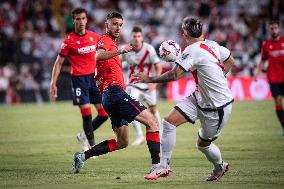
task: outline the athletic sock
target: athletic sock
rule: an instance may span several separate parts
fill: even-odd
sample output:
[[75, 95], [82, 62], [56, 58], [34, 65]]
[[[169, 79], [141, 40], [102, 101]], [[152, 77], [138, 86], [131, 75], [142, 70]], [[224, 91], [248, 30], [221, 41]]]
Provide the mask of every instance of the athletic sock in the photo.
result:
[[87, 108], [85, 108], [81, 109], [81, 113], [83, 121], [83, 127], [86, 137], [87, 138], [90, 145], [91, 146], [95, 145], [94, 144], [94, 137], [92, 123], [92, 115], [91, 108], [89, 107]]
[[89, 159], [90, 157], [102, 155], [113, 151], [117, 150], [117, 144], [115, 139], [109, 139], [111, 140], [106, 140], [94, 146], [90, 149], [84, 152], [85, 160]]
[[143, 134], [140, 122], [139, 122], [135, 120], [132, 122], [132, 125], [134, 128], [136, 132], [136, 136], [139, 137], [143, 137]]
[[99, 116], [99, 115], [94, 119], [93, 119], [92, 123], [93, 131], [97, 130], [108, 118], [108, 116]]
[[166, 167], [167, 167], [170, 161], [171, 155], [174, 147], [176, 143], [176, 126], [175, 126], [171, 124], [165, 120], [163, 120], [162, 124], [163, 129], [163, 133], [161, 141], [162, 156], [161, 159], [161, 166]]
[[160, 163], [160, 155], [159, 157], [160, 151], [160, 140], [159, 131], [155, 131], [157, 132], [146, 132], [146, 139], [149, 151], [151, 155], [152, 163], [152, 164], [156, 164]]
[[97, 130], [108, 118], [108, 114], [107, 113], [104, 109], [103, 107], [99, 107], [98, 109], [97, 107], [97, 112], [98, 114], [96, 118], [92, 121], [93, 131]]
[[211, 145], [205, 147], [201, 147], [197, 145], [197, 147], [204, 155], [205, 153], [206, 158], [214, 165], [215, 169], [217, 169], [217, 170], [221, 168], [223, 164], [223, 159], [222, 161], [221, 153], [218, 147], [213, 143], [209, 144]]
[[284, 129], [284, 115], [283, 106], [281, 105], [277, 105], [276, 108], [276, 113], [279, 120], [281, 124], [283, 129]]

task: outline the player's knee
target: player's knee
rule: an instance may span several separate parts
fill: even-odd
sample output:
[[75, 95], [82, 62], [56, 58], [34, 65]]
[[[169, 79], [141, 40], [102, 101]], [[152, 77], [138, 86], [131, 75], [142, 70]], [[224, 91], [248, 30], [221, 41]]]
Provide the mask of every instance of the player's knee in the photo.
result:
[[165, 117], [164, 120], [165, 121], [172, 125], [176, 125], [175, 122], [174, 118], [173, 117], [168, 115], [168, 116]]
[[274, 98], [275, 104], [278, 105], [282, 105], [282, 97], [281, 96], [277, 96], [275, 97]]
[[198, 139], [196, 143], [196, 147], [200, 150], [201, 147], [202, 149], [207, 147], [212, 143], [209, 141], [205, 141], [199, 138]]
[[150, 105], [149, 110], [153, 115], [155, 114], [157, 110], [156, 106], [151, 106]]
[[155, 131], [159, 130], [159, 127], [157, 122], [155, 118], [153, 116], [150, 120], [149, 118], [148, 125], [150, 126], [151, 130]]

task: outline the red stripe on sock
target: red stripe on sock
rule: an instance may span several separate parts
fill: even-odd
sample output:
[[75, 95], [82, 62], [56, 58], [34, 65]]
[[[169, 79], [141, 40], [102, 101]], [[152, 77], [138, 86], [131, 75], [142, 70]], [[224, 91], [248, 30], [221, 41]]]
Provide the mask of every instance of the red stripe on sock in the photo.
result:
[[103, 107], [99, 108], [97, 108], [98, 116], [108, 116], [107, 112], [105, 111]]
[[92, 113], [91, 107], [86, 107], [88, 108], [84, 108], [80, 109], [82, 117], [91, 115]]
[[117, 144], [115, 139], [112, 139], [108, 140], [108, 146], [110, 150], [110, 152], [117, 150]]
[[276, 110], [283, 110], [283, 106], [281, 105], [276, 105]]
[[160, 136], [158, 131], [156, 132], [146, 132], [146, 139], [147, 141], [160, 142]]

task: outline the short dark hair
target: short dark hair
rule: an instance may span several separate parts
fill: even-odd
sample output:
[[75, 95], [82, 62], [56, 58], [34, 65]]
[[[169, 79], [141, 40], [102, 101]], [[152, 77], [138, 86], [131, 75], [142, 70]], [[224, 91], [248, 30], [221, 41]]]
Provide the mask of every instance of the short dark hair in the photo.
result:
[[139, 32], [142, 33], [142, 31], [141, 27], [137, 26], [134, 26], [132, 30], [132, 32], [137, 33]]
[[119, 18], [123, 20], [123, 18], [121, 14], [117, 12], [111, 12], [107, 14], [106, 20], [109, 20], [113, 18]]
[[275, 19], [269, 21], [271, 22], [269, 23], [270, 25], [275, 24], [277, 24], [279, 26], [280, 25], [279, 20]]
[[199, 20], [199, 19], [191, 17], [187, 17], [185, 18], [184, 19], [182, 25], [182, 29], [188, 32], [188, 34], [192, 37], [197, 38], [201, 36], [202, 34], [202, 25], [200, 21]]
[[82, 8], [78, 7], [80, 8], [76, 8], [72, 10], [71, 14], [73, 19], [76, 17], [74, 16], [78, 14], [85, 13], [87, 16], [87, 12], [86, 9]]

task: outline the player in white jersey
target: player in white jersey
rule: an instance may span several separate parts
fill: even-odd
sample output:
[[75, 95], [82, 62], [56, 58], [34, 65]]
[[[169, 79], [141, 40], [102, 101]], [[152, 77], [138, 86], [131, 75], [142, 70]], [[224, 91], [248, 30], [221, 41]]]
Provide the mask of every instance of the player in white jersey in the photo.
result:
[[[162, 73], [162, 68], [160, 64], [160, 60], [154, 48], [150, 44], [143, 42], [142, 28], [136, 26], [132, 28], [131, 39], [131, 44], [133, 47], [133, 51], [122, 55], [121, 60], [127, 62], [129, 70], [128, 71], [128, 78], [127, 93], [136, 99], [140, 101], [144, 101], [149, 107], [150, 112], [155, 116], [160, 127], [161, 123], [160, 115], [157, 108], [157, 97], [156, 84], [134, 83], [131, 77], [134, 73], [143, 72], [148, 75], [154, 75], [158, 76]], [[133, 121], [132, 124], [136, 132], [137, 137], [136, 138], [132, 145], [138, 145], [144, 143], [144, 138], [140, 123], [137, 121]]]
[[198, 132], [198, 137], [196, 145], [199, 151], [201, 151], [214, 166], [213, 171], [206, 181], [218, 181], [229, 169], [229, 164], [223, 161], [219, 148], [213, 142], [220, 134], [222, 129], [228, 120], [232, 107], [233, 97], [228, 85], [225, 75], [234, 64], [234, 60], [230, 52], [227, 48], [221, 46], [216, 42], [204, 39], [202, 35], [202, 25], [198, 19], [186, 17], [183, 21], [182, 27], [183, 31], [183, 35], [188, 44], [182, 55], [182, 57], [175, 62], [176, 64], [174, 68], [158, 77], [150, 77], [140, 73], [135, 75], [134, 78], [145, 83], [153, 82], [158, 83], [166, 82], [176, 80], [182, 77], [185, 72], [192, 72], [197, 84], [197, 90], [191, 95], [181, 102], [177, 104], [165, 118], [163, 121], [163, 133], [161, 141], [162, 150], [161, 165], [144, 178], [149, 179], [155, 179], [162, 177], [169, 176], [171, 172], [169, 166], [169, 162], [176, 140], [176, 127], [187, 122], [193, 123], [200, 118], [201, 126]]

